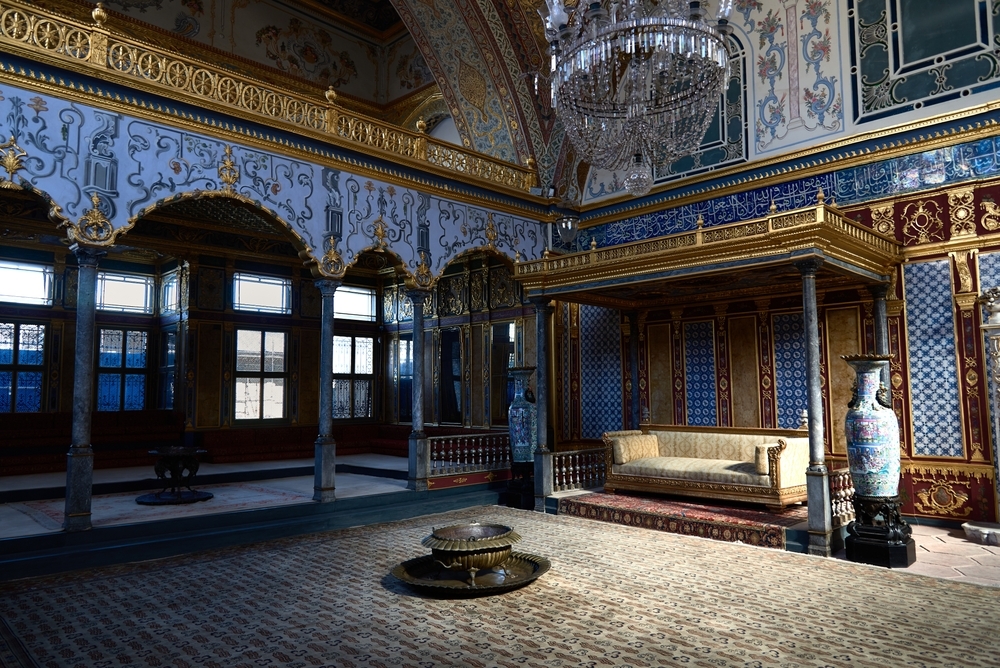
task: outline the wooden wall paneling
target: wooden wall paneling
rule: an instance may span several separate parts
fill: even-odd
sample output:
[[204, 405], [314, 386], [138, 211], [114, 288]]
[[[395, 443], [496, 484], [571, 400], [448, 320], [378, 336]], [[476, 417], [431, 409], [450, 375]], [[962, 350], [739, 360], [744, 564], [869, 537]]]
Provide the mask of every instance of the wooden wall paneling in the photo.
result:
[[298, 423], [308, 425], [318, 425], [319, 415], [319, 384], [320, 330], [311, 328], [300, 330], [299, 341], [298, 403]]
[[856, 305], [840, 308], [829, 308], [825, 310], [825, 328], [827, 332], [827, 345], [825, 349], [829, 367], [828, 380], [830, 398], [828, 412], [830, 416], [829, 425], [831, 452], [835, 455], [846, 457], [845, 419], [855, 379], [855, 374], [850, 366], [840, 358], [845, 355], [859, 354], [862, 350], [862, 323], [860, 309]]
[[982, 320], [981, 309], [978, 303], [978, 264], [976, 260], [977, 250], [950, 252], [957, 280], [953, 284], [958, 290], [954, 297], [956, 309], [956, 348], [959, 358], [960, 379], [959, 384], [965, 416], [963, 421], [967, 454], [971, 462], [987, 462], [989, 438], [989, 417], [987, 380], [989, 369], [983, 346]]
[[440, 394], [441, 372], [441, 330], [437, 326], [425, 332], [424, 386], [425, 423], [439, 424], [440, 420]]
[[570, 350], [569, 354], [570, 374], [570, 390], [571, 394], [569, 403], [570, 409], [570, 440], [576, 441], [581, 439], [582, 429], [581, 361], [580, 326], [580, 305], [572, 302], [569, 306], [570, 328]]
[[649, 383], [648, 362], [646, 343], [646, 320], [648, 315], [648, 311], [643, 311], [638, 314], [638, 369], [639, 381], [638, 385], [639, 399], [639, 413], [640, 423], [650, 423]]
[[770, 300], [765, 299], [754, 302], [758, 310], [757, 318], [760, 373], [759, 374], [759, 392], [761, 407], [760, 425], [764, 428], [776, 428], [775, 382], [775, 375], [772, 356], [773, 344], [773, 335], [770, 324], [771, 320], [769, 311], [770, 307]]
[[484, 331], [489, 328], [480, 323], [473, 323], [471, 327], [470, 370], [472, 380], [470, 384], [471, 396], [471, 418], [473, 426], [488, 426], [484, 413], [484, 388], [488, 386], [488, 379], [484, 375], [484, 356], [488, 354], [484, 341]]
[[731, 388], [729, 354], [729, 347], [727, 335], [726, 305], [716, 305], [715, 310], [716, 319], [715, 350], [717, 412], [717, 424], [721, 426], [732, 426]]
[[647, 326], [647, 341], [646, 352], [649, 362], [649, 413], [648, 422], [654, 424], [674, 424], [673, 379], [673, 355], [671, 329], [670, 323], [655, 323]]
[[471, 327], [469, 324], [460, 325], [462, 377], [462, 404], [463, 426], [470, 427], [473, 425], [472, 418], [472, 398], [471, 394], [472, 388], [472, 374], [471, 370], [472, 358]]
[[221, 324], [200, 322], [191, 336], [197, 337], [197, 353], [194, 360], [197, 365], [194, 380], [195, 390], [192, 394], [192, 400], [196, 402], [195, 425], [199, 428], [220, 427], [220, 411], [222, 372], [223, 329]]
[[684, 348], [682, 318], [682, 309], [671, 310], [671, 367], [673, 374], [672, 396], [673, 404], [673, 424], [682, 425], [687, 424], [686, 407], [686, 385], [684, 359]]
[[222, 365], [220, 399], [219, 403], [221, 412], [221, 417], [220, 421], [222, 426], [231, 426], [234, 406], [233, 391], [235, 348], [234, 324], [226, 322], [223, 327], [223, 342], [221, 354], [221, 367]]
[[637, 425], [631, 425], [631, 410], [633, 393], [637, 388], [637, 380], [633, 383], [631, 359], [631, 344], [632, 314], [620, 313], [620, 343], [621, 377], [619, 381], [623, 389], [622, 394], [622, 403], [620, 407], [623, 429], [635, 429]]
[[732, 425], [736, 427], [748, 427], [757, 428], [761, 426], [760, 371], [757, 336], [758, 331], [756, 315], [727, 317], [728, 338], [729, 344], [731, 403], [732, 407]]

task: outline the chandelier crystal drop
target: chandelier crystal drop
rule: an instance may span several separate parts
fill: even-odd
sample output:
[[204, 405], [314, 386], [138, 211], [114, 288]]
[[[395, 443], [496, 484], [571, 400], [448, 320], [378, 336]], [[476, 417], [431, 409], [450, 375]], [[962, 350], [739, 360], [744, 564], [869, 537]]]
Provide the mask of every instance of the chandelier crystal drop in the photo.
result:
[[652, 186], [654, 165], [669, 164], [696, 151], [712, 119], [729, 76], [729, 56], [726, 46], [732, 0], [716, 0], [715, 20], [709, 23], [705, 2], [682, 0], [602, 0], [567, 8], [561, 0], [546, 0], [546, 7], [539, 9], [550, 41], [551, 103], [577, 153], [594, 167], [626, 171], [625, 188], [632, 196], [646, 194]]

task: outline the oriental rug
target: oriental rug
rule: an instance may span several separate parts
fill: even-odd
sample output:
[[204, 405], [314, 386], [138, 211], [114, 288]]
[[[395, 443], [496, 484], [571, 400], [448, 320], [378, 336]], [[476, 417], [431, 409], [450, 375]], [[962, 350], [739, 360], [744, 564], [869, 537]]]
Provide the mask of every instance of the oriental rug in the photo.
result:
[[697, 504], [662, 498], [641, 497], [622, 494], [591, 493], [583, 495], [560, 498], [557, 512], [589, 519], [725, 541], [781, 549], [785, 549], [785, 528], [807, 521], [807, 509], [803, 506], [791, 506], [779, 513], [769, 512], [747, 507]]
[[[1000, 589], [938, 579], [842, 561], [581, 519], [492, 506], [467, 509], [403, 521], [308, 535], [166, 559], [0, 584], [0, 615], [37, 664], [47, 668], [111, 666], [157, 666], [183, 668], [326, 667], [455, 666], [478, 668], [599, 666], [784, 667], [981, 667], [995, 660]], [[397, 563], [429, 553], [419, 542], [435, 528], [474, 521], [511, 525], [523, 538], [517, 550], [550, 559], [552, 569], [525, 587], [493, 596], [453, 599], [423, 595], [388, 574]]]

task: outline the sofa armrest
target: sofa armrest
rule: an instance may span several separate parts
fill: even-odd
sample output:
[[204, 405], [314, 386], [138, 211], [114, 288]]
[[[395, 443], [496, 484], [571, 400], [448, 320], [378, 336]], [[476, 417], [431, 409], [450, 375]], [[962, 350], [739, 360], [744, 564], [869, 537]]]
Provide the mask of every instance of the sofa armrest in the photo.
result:
[[780, 489], [806, 485], [806, 473], [809, 463], [809, 447], [808, 438], [795, 438], [787, 439], [779, 438], [777, 445], [767, 446], [768, 464], [768, 471], [773, 488]]

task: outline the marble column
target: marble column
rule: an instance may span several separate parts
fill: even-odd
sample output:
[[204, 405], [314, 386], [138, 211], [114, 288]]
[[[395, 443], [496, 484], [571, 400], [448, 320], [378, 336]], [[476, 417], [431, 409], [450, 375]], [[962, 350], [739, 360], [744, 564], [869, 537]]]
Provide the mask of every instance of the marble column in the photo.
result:
[[94, 394], [95, 325], [95, 310], [98, 264], [105, 251], [76, 244], [70, 248], [77, 259], [79, 269], [77, 302], [72, 427], [72, 442], [67, 457], [66, 493], [63, 529], [69, 533], [91, 529], [91, 506], [93, 475], [93, 451], [91, 443], [91, 429]]
[[831, 553], [831, 539], [832, 525], [828, 470], [825, 464], [823, 406], [821, 386], [821, 365], [816, 287], [816, 275], [822, 264], [822, 259], [812, 259], [797, 262], [796, 266], [801, 273], [803, 284], [803, 314], [806, 338], [806, 350], [808, 410], [808, 425], [810, 449], [810, 462], [807, 472], [809, 554], [829, 557]]
[[535, 307], [536, 351], [536, 386], [535, 390], [537, 415], [537, 452], [547, 452], [551, 451], [548, 435], [549, 381], [549, 363], [550, 359], [549, 342], [549, 335], [550, 323], [553, 310], [550, 297], [531, 300]]
[[[883, 283], [869, 286], [869, 291], [874, 297], [874, 318], [875, 352], [879, 355], [889, 355], [888, 322], [886, 297], [888, 292], [888, 284]], [[890, 380], [891, 364], [884, 366], [881, 371], [881, 383], [887, 388], [891, 387]]]
[[531, 298], [535, 308], [536, 350], [536, 427], [537, 443], [532, 474], [535, 500], [534, 510], [545, 513], [545, 499], [554, 492], [551, 445], [548, 440], [549, 380], [550, 343], [549, 339], [550, 323], [553, 310], [550, 297]]
[[333, 352], [335, 293], [342, 283], [340, 280], [322, 279], [314, 282], [322, 295], [321, 320], [321, 333], [319, 383], [319, 432], [315, 444], [314, 485], [314, 501], [327, 502], [335, 500], [335, 471], [336, 443], [332, 434], [333, 426]]
[[412, 360], [412, 395], [411, 404], [412, 426], [409, 441], [408, 490], [427, 491], [430, 465], [429, 445], [424, 429], [424, 302], [431, 292], [426, 289], [411, 289], [406, 292], [413, 305]]

